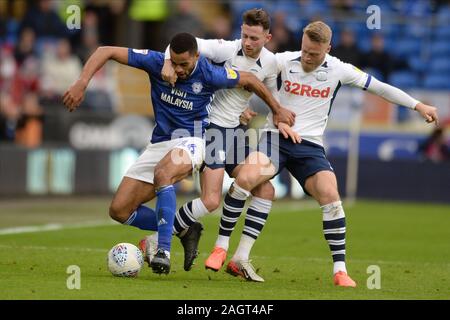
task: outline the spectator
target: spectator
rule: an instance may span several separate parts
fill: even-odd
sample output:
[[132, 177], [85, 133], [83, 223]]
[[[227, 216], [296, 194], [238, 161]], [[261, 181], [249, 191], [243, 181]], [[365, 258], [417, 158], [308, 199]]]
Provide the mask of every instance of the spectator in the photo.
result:
[[36, 4], [31, 6], [27, 12], [22, 24], [20, 30], [27, 28], [31, 28], [35, 33], [37, 38], [44, 37], [60, 38], [67, 35], [67, 29], [64, 23], [60, 19], [57, 13], [52, 6], [52, 2], [49, 0], [39, 0]]
[[66, 39], [60, 39], [56, 48], [56, 53], [47, 52], [42, 63], [42, 78], [41, 82], [42, 88], [42, 92], [47, 99], [54, 100], [59, 100], [62, 96], [67, 88], [75, 81], [81, 72], [82, 67], [79, 59], [71, 53], [71, 47], [69, 41]]
[[393, 69], [393, 59], [391, 55], [385, 50], [384, 43], [384, 39], [382, 35], [377, 33], [372, 37], [371, 42], [372, 47], [368, 53], [364, 55], [361, 67], [368, 69], [374, 69], [379, 72], [382, 76], [385, 81], [389, 76]]
[[359, 67], [361, 64], [362, 55], [355, 42], [355, 37], [353, 31], [349, 29], [346, 29], [341, 32], [339, 44], [336, 47], [332, 48], [331, 54], [335, 56], [344, 62], [352, 64]]
[[294, 35], [289, 29], [286, 25], [285, 16], [284, 12], [280, 11], [274, 14], [273, 21], [271, 31], [272, 36], [272, 40], [265, 47], [273, 52], [295, 51], [298, 50], [299, 42]]
[[20, 117], [20, 111], [13, 102], [11, 96], [7, 94], [2, 94], [0, 97], [0, 141], [7, 141], [12, 142], [15, 138], [15, 133], [17, 122]]
[[425, 160], [429, 160], [433, 162], [441, 162], [450, 160], [450, 147], [445, 139], [446, 139], [443, 128], [435, 128], [431, 135], [419, 146], [419, 152]]
[[38, 147], [42, 143], [43, 120], [43, 113], [42, 109], [39, 104], [37, 95], [33, 93], [27, 93], [23, 100], [23, 104], [20, 117], [18, 118], [16, 128], [16, 135], [15, 140], [17, 144], [30, 148]]
[[[164, 50], [166, 44], [161, 39], [161, 34], [163, 30], [164, 21], [168, 14], [168, 1], [162, 0], [147, 1], [139, 0], [131, 0], [129, 8], [129, 15], [132, 20], [141, 22], [140, 24], [135, 26], [136, 31], [132, 32], [134, 33], [138, 32], [143, 41], [141, 47], [159, 51]], [[137, 27], [142, 25], [142, 31]], [[130, 34], [132, 39], [134, 35]]]
[[18, 44], [15, 49], [14, 56], [16, 61], [19, 66], [28, 58], [36, 58], [35, 49], [35, 34], [32, 29], [27, 27], [23, 29], [20, 35]]
[[164, 24], [162, 29], [163, 31], [163, 37], [162, 42], [166, 45], [174, 35], [182, 30], [185, 32], [193, 34], [194, 36], [204, 38], [204, 27], [200, 20], [196, 16], [193, 11], [192, 4], [192, 0], [179, 0], [176, 5], [175, 13], [168, 18]]
[[211, 30], [208, 31], [205, 35], [205, 39], [214, 39], [235, 40], [233, 39], [232, 38], [232, 24], [229, 18], [223, 15], [217, 17], [214, 21], [214, 23]]
[[76, 52], [82, 63], [84, 64], [92, 53], [95, 51], [100, 44], [99, 38], [98, 21], [98, 16], [94, 11], [90, 10], [86, 11], [84, 16], [81, 35], [81, 44], [77, 47]]

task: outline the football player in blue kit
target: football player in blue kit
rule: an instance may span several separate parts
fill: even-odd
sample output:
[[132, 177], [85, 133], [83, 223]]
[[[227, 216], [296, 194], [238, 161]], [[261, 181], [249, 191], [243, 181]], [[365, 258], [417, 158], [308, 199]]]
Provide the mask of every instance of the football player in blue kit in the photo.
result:
[[[149, 144], [127, 172], [121, 182], [110, 206], [109, 215], [118, 222], [145, 230], [158, 230], [158, 250], [151, 262], [152, 272], [169, 274], [170, 270], [170, 253], [172, 233], [176, 208], [176, 196], [173, 184], [188, 176], [192, 171], [198, 170], [204, 160], [205, 148], [204, 132], [208, 123], [208, 116], [215, 91], [223, 88], [242, 87], [254, 92], [269, 105], [277, 120], [289, 124], [293, 123], [294, 114], [281, 107], [261, 81], [250, 73], [212, 65], [203, 57], [199, 55], [196, 39], [189, 33], [178, 33], [170, 42], [172, 62], [179, 81], [174, 88], [160, 77], [164, 61], [164, 54], [159, 52], [118, 47], [99, 47], [87, 61], [79, 78], [64, 94], [63, 101], [69, 111], [74, 111], [83, 100], [85, 91], [93, 75], [109, 60], [114, 60], [120, 63], [144, 70], [148, 73], [151, 86], [151, 99], [154, 111], [156, 124]], [[143, 204], [157, 197], [155, 211]], [[294, 137], [293, 132], [288, 128], [283, 131], [286, 136]]]

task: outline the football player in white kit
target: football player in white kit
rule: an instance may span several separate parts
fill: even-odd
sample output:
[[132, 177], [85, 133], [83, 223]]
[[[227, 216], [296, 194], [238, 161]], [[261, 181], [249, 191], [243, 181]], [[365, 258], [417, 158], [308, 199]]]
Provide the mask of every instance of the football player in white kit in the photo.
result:
[[[174, 224], [174, 233], [180, 235], [185, 239], [192, 239], [191, 243], [182, 242], [185, 250], [184, 270], [189, 271], [197, 254], [197, 248], [202, 226], [197, 220], [208, 213], [212, 212], [219, 207], [222, 196], [223, 177], [225, 170], [230, 177], [236, 177], [243, 162], [250, 152], [245, 136], [246, 126], [240, 125], [240, 116], [244, 111], [251, 116], [252, 112], [246, 109], [252, 93], [243, 89], [218, 90], [211, 104], [210, 123], [206, 133], [206, 145], [205, 166], [201, 175], [201, 196], [183, 205], [177, 212]], [[242, 38], [234, 41], [197, 39], [199, 52], [214, 63], [239, 70], [251, 72], [265, 84], [275, 97], [277, 93], [276, 83], [277, 73], [277, 66], [275, 55], [263, 47], [271, 39], [269, 15], [262, 9], [247, 10], [243, 15]], [[274, 189], [270, 182], [266, 181], [250, 191], [252, 198], [246, 217], [246, 226], [243, 232], [243, 240], [249, 250], [261, 231], [271, 207], [274, 194]], [[229, 208], [224, 208], [215, 249], [225, 259], [231, 233], [239, 217]], [[238, 251], [234, 258], [245, 268], [249, 278], [255, 281], [264, 281], [256, 273], [248, 260], [248, 255]], [[162, 73], [164, 79], [174, 84], [176, 80], [175, 72], [170, 64], [169, 47], [166, 51], [166, 63]], [[147, 237], [139, 243], [141, 248], [151, 258], [151, 247], [155, 248], [156, 234]], [[224, 262], [216, 259], [208, 259], [205, 264], [206, 268], [218, 271]], [[289, 125], [293, 124], [295, 113], [287, 113], [289, 117]], [[286, 130], [290, 131], [290, 127], [286, 126]], [[245, 121], [244, 115], [241, 119]]]
[[[266, 126], [267, 130], [260, 139], [257, 151], [252, 152], [241, 167], [230, 192], [224, 202], [224, 208], [233, 203], [233, 209], [238, 215], [242, 210], [246, 198], [254, 188], [272, 178], [285, 168], [297, 179], [305, 191], [319, 203], [323, 213], [323, 232], [330, 248], [334, 264], [333, 271], [333, 280], [336, 286], [355, 287], [356, 283], [348, 276], [345, 263], [345, 236], [346, 228], [344, 212], [338, 191], [336, 178], [332, 168], [325, 155], [323, 144], [323, 135], [334, 99], [338, 90], [341, 85], [355, 86], [379, 96], [397, 105], [402, 105], [418, 112], [429, 123], [434, 122], [438, 123], [436, 108], [419, 102], [401, 90], [380, 81], [353, 66], [329, 55], [332, 31], [325, 23], [318, 21], [308, 25], [303, 31], [301, 51], [280, 53], [276, 54], [281, 87], [279, 92], [280, 104], [295, 112], [297, 116], [293, 128], [297, 135], [297, 143], [282, 137], [274, 126], [270, 114]], [[284, 124], [280, 123], [278, 127], [282, 128]], [[241, 204], [240, 210], [236, 205]]]

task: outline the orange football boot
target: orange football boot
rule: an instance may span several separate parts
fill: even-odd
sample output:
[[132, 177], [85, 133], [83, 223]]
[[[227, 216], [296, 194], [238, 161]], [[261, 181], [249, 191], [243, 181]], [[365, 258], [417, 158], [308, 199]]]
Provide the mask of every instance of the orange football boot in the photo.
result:
[[214, 247], [214, 248], [210, 255], [205, 262], [205, 267], [206, 269], [210, 269], [216, 272], [220, 270], [220, 269], [223, 265], [226, 259], [227, 253], [227, 251], [220, 247]]
[[336, 286], [349, 287], [356, 287], [356, 283], [343, 271], [338, 271], [334, 276], [334, 283]]

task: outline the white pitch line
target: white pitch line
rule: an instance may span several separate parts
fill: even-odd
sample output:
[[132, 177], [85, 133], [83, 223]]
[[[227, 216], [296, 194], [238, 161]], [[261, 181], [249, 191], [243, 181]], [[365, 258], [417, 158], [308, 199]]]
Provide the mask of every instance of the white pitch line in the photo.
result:
[[[98, 252], [105, 253], [109, 250], [104, 248], [74, 247], [60, 247], [38, 246], [26, 246], [4, 245], [0, 245], [0, 249], [11, 249], [34, 250], [56, 250], [67, 251], [90, 252]], [[399, 261], [358, 259], [351, 259], [349, 263], [365, 263], [373, 265], [373, 264], [390, 265], [406, 265], [417, 264], [417, 262], [411, 261]], [[322, 263], [332, 263], [330, 259], [326, 258], [322, 258], [312, 257], [306, 258], [291, 256], [278, 256], [277, 259], [294, 261], [298, 261], [298, 263], [304, 261]], [[450, 264], [445, 262], [441, 263], [437, 262], [422, 262], [422, 265], [428, 266], [442, 265], [446, 266], [450, 266]], [[259, 259], [266, 260], [275, 258], [272, 256], [252, 256], [253, 259]], [[172, 252], [172, 255], [179, 256], [185, 255], [181, 252]], [[199, 256], [205, 258], [210, 254], [207, 253], [200, 253]]]
[[20, 234], [25, 233], [45, 232], [50, 231], [54, 231], [66, 229], [70, 229], [91, 227], [106, 226], [118, 224], [116, 222], [109, 220], [97, 220], [95, 221], [91, 221], [78, 223], [68, 224], [55, 223], [36, 226], [25, 226], [15, 227], [0, 229], [0, 235]]
[[1, 245], [0, 243], [0, 249], [11, 249], [32, 250], [54, 250], [71, 251], [92, 252], [108, 252], [108, 249], [80, 247], [58, 247], [36, 246], [23, 246], [5, 245]]

